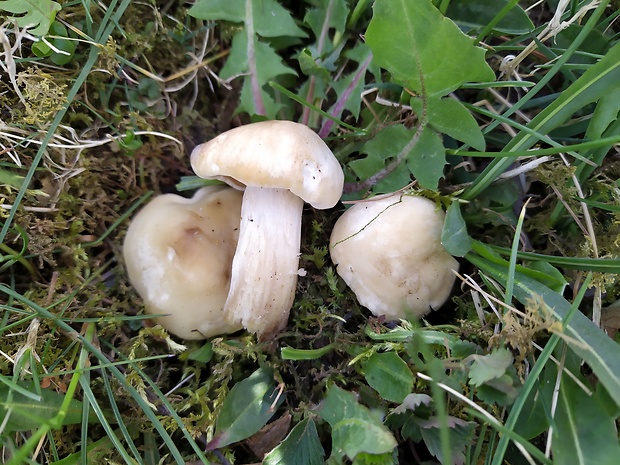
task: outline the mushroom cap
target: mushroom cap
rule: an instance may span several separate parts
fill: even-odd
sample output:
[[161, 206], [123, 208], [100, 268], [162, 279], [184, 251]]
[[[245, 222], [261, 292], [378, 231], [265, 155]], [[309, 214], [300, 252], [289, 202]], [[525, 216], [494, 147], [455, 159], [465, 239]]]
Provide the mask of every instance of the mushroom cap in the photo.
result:
[[191, 164], [194, 171], [198, 176], [207, 179], [219, 179], [239, 189], [249, 186], [287, 189], [316, 208], [324, 209], [333, 207], [341, 197], [344, 180], [343, 172], [337, 159], [319, 136], [305, 125], [288, 121], [264, 121], [238, 127], [223, 133], [211, 140], [196, 147], [191, 154]]
[[184, 339], [200, 339], [241, 330], [241, 325], [224, 320], [223, 309], [229, 290], [232, 261], [237, 244], [242, 197], [242, 192], [223, 186], [210, 186], [198, 190], [192, 199], [188, 199], [172, 194], [158, 196], [148, 203], [133, 219], [128, 229], [123, 246], [123, 254], [131, 283], [143, 299], [148, 314], [168, 314], [156, 320], [170, 332]]
[[446, 252], [441, 243], [441, 236], [445, 215], [432, 201], [421, 197], [403, 195], [384, 198], [355, 204], [336, 221], [330, 240], [330, 254], [339, 274], [353, 291], [359, 302], [377, 316], [384, 315], [389, 319], [419, 317], [441, 306], [449, 296], [455, 277], [453, 270], [458, 270], [459, 263]]

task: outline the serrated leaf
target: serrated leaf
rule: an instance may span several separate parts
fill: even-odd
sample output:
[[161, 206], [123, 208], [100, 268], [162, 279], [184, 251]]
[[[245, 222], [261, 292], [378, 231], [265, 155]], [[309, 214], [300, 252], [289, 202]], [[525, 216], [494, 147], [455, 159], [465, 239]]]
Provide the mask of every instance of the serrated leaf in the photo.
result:
[[[276, 388], [271, 370], [260, 368], [249, 377], [234, 385], [226, 397], [216, 422], [215, 436], [207, 446], [209, 451], [248, 438], [261, 429], [274, 414], [276, 409], [271, 407], [276, 400]], [[280, 396], [278, 403], [284, 401], [284, 396]]]
[[57, 12], [61, 10], [61, 5], [55, 1], [47, 0], [7, 0], [5, 1], [0, 1], [0, 10], [17, 15], [15, 16], [9, 16], [9, 19], [16, 22], [18, 26], [28, 29], [31, 34], [37, 36], [43, 36], [47, 34], [51, 24], [55, 17]]
[[[61, 406], [66, 396], [49, 389], [41, 389], [41, 400], [35, 400], [15, 391], [12, 392], [12, 396], [9, 401], [10, 388], [3, 384], [0, 388], [0, 424], [3, 424], [5, 432], [28, 431], [38, 429], [44, 423], [55, 417], [59, 412]], [[77, 424], [81, 423], [83, 406], [81, 401], [72, 398], [63, 421], [62, 425]], [[32, 389], [31, 385], [20, 383], [18, 384], [27, 389]], [[5, 421], [7, 414], [9, 414], [9, 419]]]
[[283, 465], [296, 464], [319, 465], [323, 464], [324, 451], [322, 447], [314, 421], [311, 419], [305, 419], [296, 425], [282, 443], [266, 455], [262, 463], [264, 465]]
[[[469, 111], [457, 100], [450, 98], [431, 98], [426, 99], [426, 120], [435, 130], [467, 144], [476, 149], [481, 151], [485, 151], [485, 140], [481, 130], [475, 119]], [[421, 98], [414, 98], [411, 103], [416, 112], [420, 115], [423, 104]]]
[[446, 216], [441, 238], [441, 243], [448, 253], [454, 256], [463, 257], [472, 249], [472, 242], [467, 230], [467, 226], [461, 214], [459, 203], [455, 201], [447, 208]]
[[395, 80], [416, 93], [426, 97], [446, 95], [467, 82], [495, 80], [495, 75], [485, 60], [485, 50], [473, 45], [473, 40], [461, 32], [454, 22], [444, 16], [435, 8], [430, 0], [376, 0], [373, 7], [373, 16], [365, 36], [367, 45], [372, 49], [375, 63], [389, 71]]
[[280, 56], [269, 46], [256, 39], [256, 35], [251, 37], [252, 43], [250, 48], [246, 31], [241, 31], [233, 37], [230, 55], [220, 73], [221, 79], [227, 79], [240, 75], [244, 75], [238, 111], [244, 111], [250, 114], [256, 114], [274, 118], [279, 107], [266, 89], [267, 82], [283, 74], [295, 74], [293, 70], [284, 65]]
[[324, 400], [316, 412], [321, 418], [329, 423], [332, 429], [332, 458], [340, 462], [345, 455], [351, 459], [361, 452], [365, 452], [373, 454], [382, 454], [390, 451], [398, 444], [388, 428], [384, 426], [380, 418], [374, 414], [366, 407], [358, 403], [353, 393], [344, 390], [333, 385], [329, 390]]
[[470, 380], [469, 384], [477, 387], [495, 378], [499, 378], [503, 376], [508, 368], [512, 365], [513, 361], [512, 353], [506, 347], [493, 350], [490, 354], [484, 355], [472, 355], [471, 358], [473, 361], [470, 368], [469, 375]]
[[[254, 31], [262, 37], [278, 37], [282, 36], [299, 37], [306, 37], [305, 33], [294, 22], [289, 12], [274, 0], [198, 0], [188, 11], [189, 15], [198, 19], [207, 20], [224, 20], [234, 22], [247, 22], [250, 13]], [[251, 12], [247, 9], [251, 8]]]
[[407, 166], [422, 187], [431, 190], [436, 190], [438, 186], [438, 181], [443, 175], [443, 170], [446, 163], [445, 154], [445, 150], [440, 135], [429, 127], [425, 125], [417, 142], [413, 147], [407, 158]]
[[[505, 6], [509, 0], [459, 0], [461, 1], [451, 1], [445, 14], [458, 24], [465, 27], [478, 30], [486, 26]], [[534, 26], [527, 14], [520, 6], [514, 5], [498, 23], [493, 28], [494, 31], [516, 35], [528, 33], [534, 29]]]
[[554, 418], [553, 441], [552, 446], [554, 462], [569, 465], [616, 465], [620, 456], [620, 446], [614, 420], [607, 412], [596, 396], [589, 395], [568, 376], [563, 373], [558, 398], [558, 404]]
[[369, 385], [378, 392], [383, 399], [393, 402], [401, 403], [409, 393], [410, 394], [413, 387], [413, 375], [406, 362], [396, 352], [387, 352], [385, 353], [374, 353], [366, 362], [363, 367], [364, 376]]
[[360, 111], [362, 99], [361, 95], [365, 83], [364, 78], [371, 60], [370, 49], [364, 46], [361, 49], [367, 53], [361, 55], [361, 60], [356, 70], [350, 73], [345, 75], [340, 79], [333, 83], [333, 87], [336, 92], [338, 97], [336, 102], [331, 108], [329, 112], [332, 116], [339, 118], [342, 114], [343, 110], [348, 110], [356, 120]]
[[314, 2], [318, 7], [309, 9], [304, 18], [304, 22], [311, 28], [318, 42], [324, 43], [317, 43], [317, 48], [320, 54], [323, 55], [330, 52], [333, 46], [325, 44], [328, 39], [328, 32], [330, 29], [341, 33], [345, 28], [348, 12], [349, 12], [345, 0], [319, 0], [318, 2]]

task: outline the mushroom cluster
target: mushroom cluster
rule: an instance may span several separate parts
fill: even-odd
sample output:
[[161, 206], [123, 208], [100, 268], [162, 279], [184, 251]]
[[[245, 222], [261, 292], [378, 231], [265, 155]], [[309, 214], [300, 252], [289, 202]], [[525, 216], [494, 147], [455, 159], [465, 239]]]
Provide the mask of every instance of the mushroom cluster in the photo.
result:
[[[157, 316], [158, 322], [172, 333], [185, 339], [198, 339], [231, 332], [244, 328], [266, 340], [285, 327], [294, 299], [299, 269], [302, 209], [305, 201], [317, 209], [332, 208], [342, 195], [344, 176], [338, 161], [320, 137], [304, 125], [285, 121], [266, 121], [236, 128], [196, 147], [191, 155], [192, 169], [202, 178], [222, 181], [230, 186], [211, 186], [199, 190], [191, 200], [169, 194], [154, 199], [136, 215], [129, 227], [123, 249], [130, 280], [145, 302], [146, 310]], [[355, 204], [338, 219], [331, 235], [329, 249], [338, 273], [355, 293], [360, 303], [377, 316], [383, 315], [390, 319], [417, 318], [442, 305], [448, 299], [459, 263], [440, 244], [444, 215], [429, 199], [407, 195], [394, 195]]]
[[[302, 208], [305, 201], [317, 209], [332, 208], [342, 195], [344, 176], [338, 161], [320, 137], [306, 126], [288, 121], [266, 121], [236, 128], [196, 147], [191, 155], [191, 166], [201, 178], [221, 180], [233, 187], [205, 188], [236, 199], [220, 204], [222, 217], [226, 213], [226, 227], [217, 226], [205, 190], [201, 191], [190, 201], [177, 196], [163, 196], [155, 199], [138, 214], [129, 227], [123, 250], [131, 282], [144, 300], [148, 313], [166, 314], [157, 320], [172, 333], [184, 338], [201, 338], [245, 328], [265, 339], [280, 331], [286, 324], [293, 303], [299, 271]], [[209, 281], [210, 273], [220, 277], [219, 282]], [[174, 304], [175, 298], [181, 298], [182, 304]]]
[[417, 318], [441, 306], [449, 296], [459, 264], [441, 245], [441, 234], [444, 222], [444, 213], [431, 201], [422, 197], [400, 194], [355, 204], [336, 221], [330, 240], [330, 254], [339, 274], [355, 294], [359, 302], [377, 316], [383, 315], [389, 320]]

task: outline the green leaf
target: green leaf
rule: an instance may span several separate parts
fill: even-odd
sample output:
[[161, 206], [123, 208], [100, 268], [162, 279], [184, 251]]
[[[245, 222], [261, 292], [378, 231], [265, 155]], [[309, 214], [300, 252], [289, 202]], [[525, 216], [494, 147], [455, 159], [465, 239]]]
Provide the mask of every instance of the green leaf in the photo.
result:
[[367, 69], [372, 58], [368, 47], [361, 45], [356, 51], [355, 55], [359, 61], [359, 65], [355, 70], [332, 83], [332, 86], [338, 97], [336, 101], [329, 111], [332, 116], [341, 117], [343, 110], [349, 110], [356, 120], [359, 116], [362, 99], [362, 93], [365, 83], [364, 78]]
[[471, 355], [470, 357], [473, 361], [470, 368], [469, 375], [470, 380], [469, 384], [477, 387], [482, 385], [495, 378], [500, 378], [505, 374], [507, 369], [512, 365], [513, 361], [512, 353], [506, 347], [493, 350], [490, 354], [484, 355]]
[[319, 465], [323, 464], [324, 451], [322, 447], [314, 421], [311, 419], [305, 419], [296, 425], [285, 439], [279, 445], [266, 455], [262, 463], [264, 465], [288, 465], [296, 464]]
[[363, 367], [364, 376], [369, 385], [378, 392], [383, 399], [401, 404], [407, 395], [411, 393], [413, 386], [413, 375], [406, 362], [396, 352], [387, 352], [385, 353], [374, 353], [366, 362]]
[[329, 71], [325, 68], [319, 65], [314, 58], [311, 53], [309, 49], [305, 48], [301, 50], [297, 58], [299, 63], [300, 68], [303, 74], [307, 76], [316, 76], [326, 81], [331, 79]]
[[35, 55], [39, 57], [50, 57], [50, 59], [54, 64], [61, 65], [69, 63], [73, 58], [77, 45], [76, 41], [68, 39], [69, 35], [65, 27], [59, 21], [54, 21], [51, 25], [49, 31], [49, 35], [58, 36], [60, 37], [48, 37], [48, 42], [52, 44], [55, 48], [64, 53], [56, 52], [47, 44], [42, 41], [36, 42], [32, 44], [32, 50]]
[[[274, 403], [277, 396], [277, 391], [271, 370], [260, 368], [249, 377], [238, 383], [232, 388], [225, 399], [216, 422], [215, 436], [207, 446], [209, 451], [248, 438], [261, 429], [275, 413]], [[280, 396], [278, 404], [284, 400], [284, 396]]]
[[365, 36], [366, 42], [372, 50], [375, 63], [389, 71], [397, 82], [425, 97], [446, 95], [467, 82], [480, 81], [494, 81], [495, 75], [485, 60], [485, 50], [473, 45], [473, 40], [461, 32], [454, 22], [442, 16], [429, 0], [376, 0], [373, 7], [373, 16]]
[[568, 283], [560, 271], [549, 263], [544, 261], [535, 261], [529, 264], [528, 263], [528, 268], [536, 271], [539, 271], [541, 276], [544, 276], [544, 279], [539, 279], [540, 282], [554, 291], [562, 294]]
[[620, 446], [614, 420], [606, 411], [596, 395], [588, 395], [567, 375], [563, 373], [558, 398], [558, 404], [554, 418], [553, 441], [552, 446], [554, 462], [569, 465], [587, 465], [591, 464], [604, 465], [616, 465], [620, 456]]
[[373, 155], [369, 155], [365, 157], [353, 160], [348, 163], [348, 167], [357, 175], [360, 180], [365, 180], [369, 178], [385, 168], [385, 160], [377, 156]]
[[[458, 0], [460, 1], [451, 1], [445, 14], [458, 24], [464, 27], [480, 30], [494, 19], [494, 18], [508, 2], [508, 0]], [[520, 6], [516, 5], [493, 27], [494, 31], [516, 35], [521, 34], [525, 34], [533, 30], [534, 26], [527, 14]]]
[[393, 451], [382, 454], [377, 454], [359, 453], [353, 461], [351, 465], [394, 465], [397, 461], [397, 452]]
[[381, 419], [367, 408], [356, 401], [355, 395], [336, 386], [332, 386], [316, 412], [321, 418], [329, 423], [332, 429], [332, 458], [340, 462], [344, 456], [354, 459], [356, 455], [362, 452], [373, 454], [382, 454], [391, 451], [397, 444], [395, 439], [389, 429], [383, 425]]
[[[450, 441], [449, 442], [451, 453], [452, 463], [456, 465], [461, 465], [465, 463], [465, 450], [467, 445], [471, 444], [474, 434], [476, 426], [476, 422], [469, 422], [453, 417], [448, 417], [448, 429]], [[429, 451], [442, 463], [444, 463], [440, 437], [440, 428], [441, 420], [435, 417], [426, 420], [419, 419], [415, 422], [420, 426], [422, 437]]]
[[427, 126], [422, 129], [422, 132], [417, 142], [413, 147], [407, 158], [407, 166], [422, 187], [431, 190], [437, 190], [439, 180], [443, 175], [443, 170], [446, 163], [445, 154], [445, 150], [441, 138], [437, 132]]
[[256, 36], [251, 37], [252, 45], [249, 49], [248, 35], [243, 31], [236, 34], [233, 38], [230, 55], [220, 73], [221, 79], [228, 79], [240, 75], [244, 75], [238, 111], [244, 111], [250, 114], [263, 115], [274, 119], [279, 107], [266, 89], [267, 82], [276, 77], [285, 74], [295, 74], [292, 69], [284, 65], [280, 56], [268, 45], [257, 40]]
[[9, 16], [9, 19], [16, 22], [19, 27], [28, 28], [31, 34], [37, 36], [42, 36], [46, 35], [57, 12], [61, 10], [61, 5], [55, 1], [47, 0], [7, 0], [5, 1], [0, 1], [0, 10], [15, 14], [15, 16]]
[[557, 370], [554, 364], [548, 362], [543, 369], [542, 373], [537, 379], [537, 387], [530, 391], [521, 411], [514, 426], [514, 431], [521, 436], [529, 440], [539, 435], [548, 428], [550, 415], [547, 410], [553, 403], [553, 399], [555, 381], [557, 374]]
[[[1, 385], [0, 390], [0, 425], [6, 420], [4, 427], [5, 432], [27, 431], [38, 429], [41, 425], [55, 417], [59, 412], [65, 396], [49, 389], [41, 389], [40, 400], [32, 399], [17, 391], [12, 391], [7, 385]], [[65, 425], [81, 423], [83, 403], [72, 398], [62, 424]], [[32, 389], [31, 383], [20, 382], [19, 386], [25, 389]], [[5, 419], [8, 413], [8, 420]]]
[[397, 156], [410, 141], [414, 134], [402, 124], [395, 124], [383, 128], [376, 133], [374, 137], [364, 144], [361, 152], [371, 156], [385, 160]]
[[[469, 145], [483, 152], [486, 146], [483, 134], [475, 119], [463, 104], [456, 100], [451, 98], [427, 98], [426, 118], [431, 127], [437, 131]], [[423, 102], [420, 98], [413, 98], [411, 101], [412, 106], [420, 116], [421, 115]]]
[[446, 216], [441, 238], [441, 243], [448, 253], [454, 256], [463, 257], [471, 250], [472, 244], [470, 236], [468, 234], [466, 224], [461, 214], [459, 202], [455, 201], [447, 208]]
[[301, 37], [307, 36], [294, 22], [289, 12], [274, 0], [254, 0], [250, 1], [242, 0], [199, 0], [189, 9], [188, 14], [193, 17], [204, 20], [224, 20], [234, 22], [246, 22], [251, 12], [253, 24], [254, 31], [262, 37], [278, 37], [282, 36]]
[[[317, 48], [321, 49], [316, 51], [322, 56], [330, 52], [333, 48], [333, 44], [327, 40], [328, 35], [328, 31], [332, 30], [341, 33], [345, 30], [345, 27], [348, 13], [348, 9], [345, 0], [320, 0], [314, 3], [319, 7], [309, 9], [304, 18], [304, 22], [310, 27], [317, 41]], [[329, 45], [325, 42], [329, 42]]]

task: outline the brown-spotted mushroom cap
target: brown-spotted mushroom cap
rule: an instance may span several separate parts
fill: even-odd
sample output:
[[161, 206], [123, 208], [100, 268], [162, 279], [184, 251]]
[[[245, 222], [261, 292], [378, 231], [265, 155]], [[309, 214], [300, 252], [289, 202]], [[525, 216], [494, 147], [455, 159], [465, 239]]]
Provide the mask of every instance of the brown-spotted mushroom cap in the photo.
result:
[[322, 139], [305, 125], [287, 121], [265, 121], [232, 129], [195, 148], [191, 156], [191, 165], [196, 175], [208, 179], [218, 179], [240, 189], [244, 189], [239, 240], [233, 262], [230, 292], [225, 307], [225, 312], [234, 322], [239, 322], [248, 330], [266, 338], [282, 329], [286, 324], [294, 298], [299, 268], [299, 260], [302, 210], [304, 201], [319, 209], [332, 208], [338, 201], [342, 193], [344, 177], [339, 163]]
[[354, 292], [359, 302], [377, 316], [384, 315], [390, 320], [416, 318], [440, 307], [449, 296], [455, 277], [453, 270], [458, 270], [459, 263], [446, 252], [441, 243], [441, 235], [444, 222], [444, 213], [436, 207], [435, 203], [425, 198], [407, 195], [396, 195], [355, 204], [337, 220], [330, 239], [330, 253], [332, 260], [337, 266], [337, 272]]
[[166, 315], [156, 320], [171, 333], [186, 339], [201, 339], [240, 330], [241, 324], [224, 319], [223, 309], [229, 290], [232, 261], [237, 243], [242, 194], [237, 190], [222, 186], [210, 186], [198, 190], [192, 199], [188, 199], [172, 194], [158, 196], [148, 203], [131, 221], [123, 246], [123, 254], [131, 283], [143, 299], [148, 313]]

